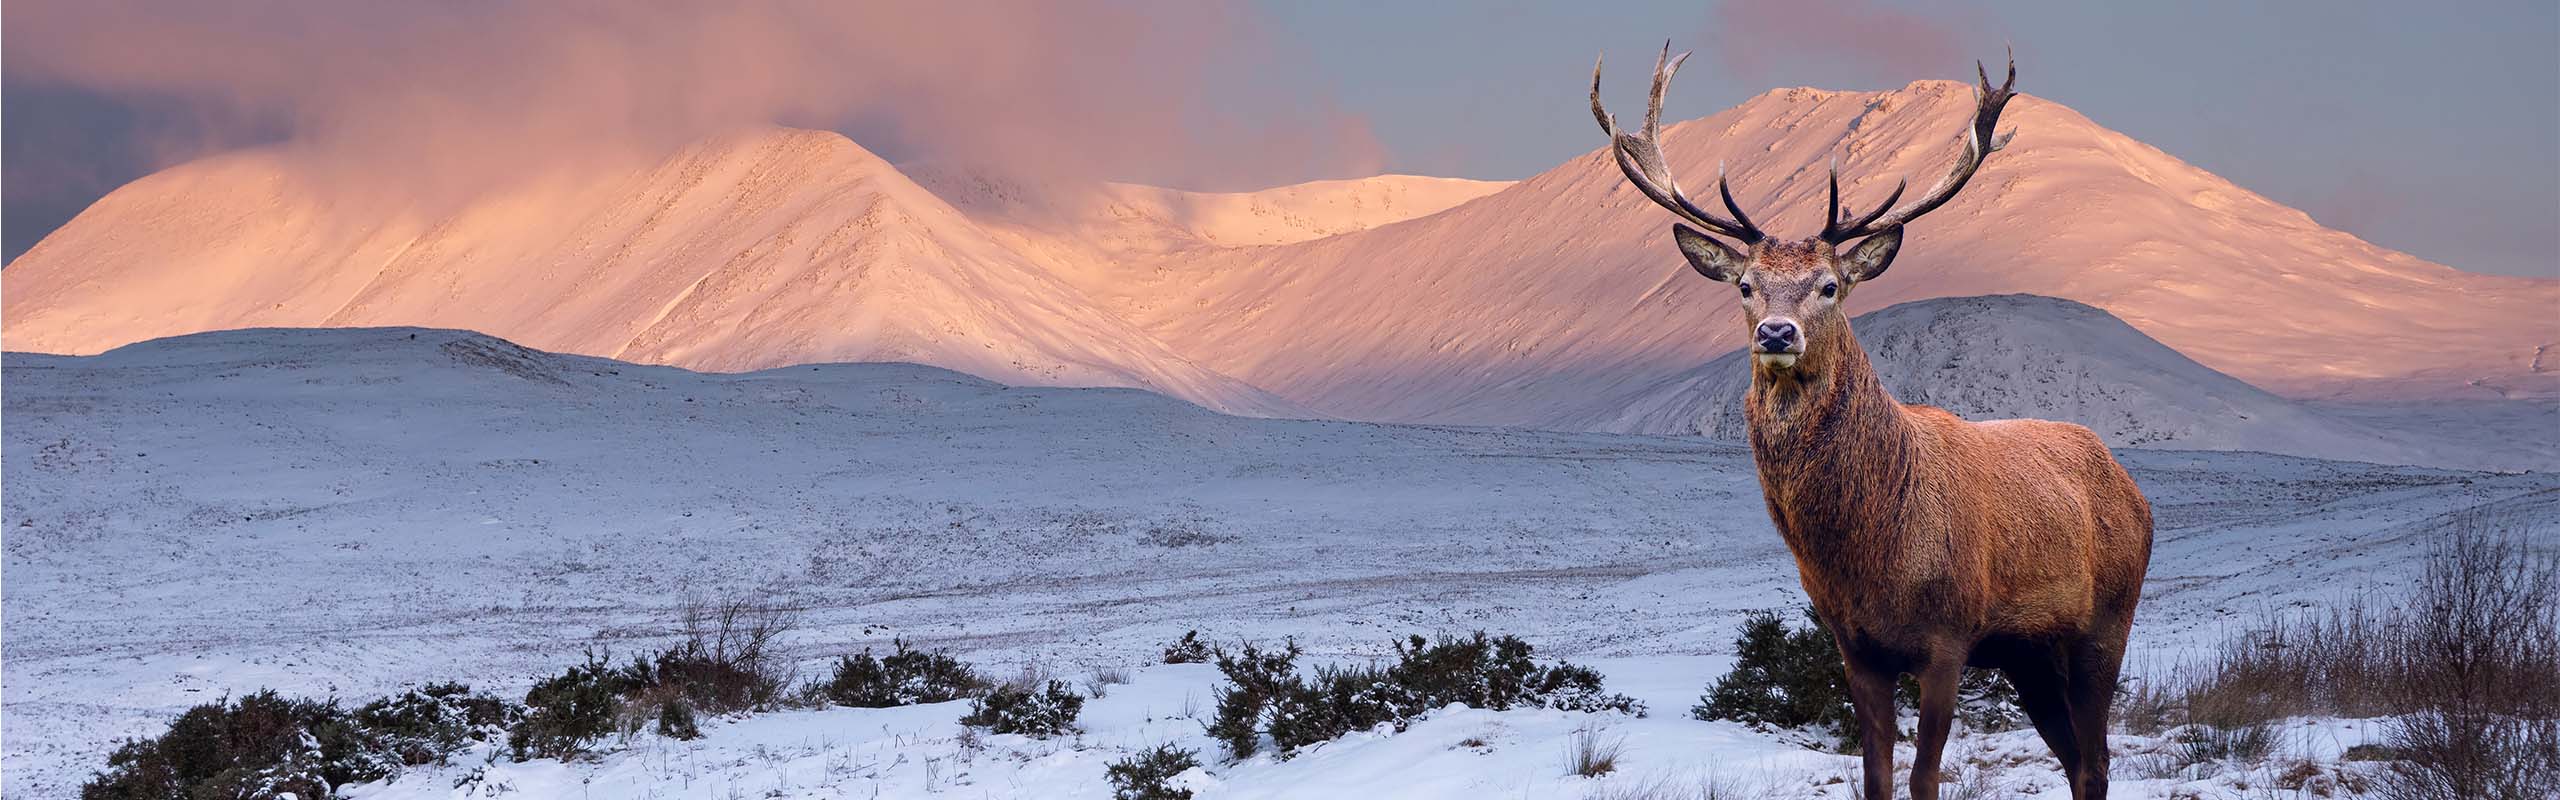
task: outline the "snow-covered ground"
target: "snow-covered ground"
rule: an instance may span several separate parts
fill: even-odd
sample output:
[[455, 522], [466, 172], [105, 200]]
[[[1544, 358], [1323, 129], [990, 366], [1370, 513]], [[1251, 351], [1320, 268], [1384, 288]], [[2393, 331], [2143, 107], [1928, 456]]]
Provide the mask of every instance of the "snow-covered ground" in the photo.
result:
[[[998, 668], [1035, 660], [1059, 672], [1145, 666], [1087, 709], [1080, 738], [960, 742], [956, 706], [787, 713], [713, 723], [700, 743], [640, 739], [596, 764], [498, 764], [461, 792], [511, 786], [519, 797], [1107, 796], [1101, 764], [1162, 741], [1202, 748], [1214, 669], [1150, 665], [1160, 645], [1192, 628], [1224, 641], [1294, 637], [1321, 658], [1375, 658], [1400, 634], [1485, 629], [1519, 634], [1550, 654], [1594, 664], [1655, 710], [1645, 719], [1535, 711], [1445, 711], [1399, 735], [1360, 735], [1295, 759], [1216, 763], [1196, 778], [1206, 797], [1574, 797], [1635, 782], [1713, 780], [1812, 789], [1850, 764], [1735, 725], [1688, 720], [1685, 709], [1723, 668], [1743, 613], [1800, 603], [1790, 560], [1766, 521], [1746, 451], [1711, 439], [1240, 419], [1132, 390], [1010, 388], [941, 370], [901, 365], [827, 365], [721, 375], [533, 352], [475, 334], [413, 329], [231, 331], [153, 342], [90, 358], [8, 354], [5, 378], [5, 794], [65, 796], [118, 737], [151, 733], [184, 706], [267, 685], [292, 694], [358, 698], [425, 681], [457, 679], [512, 693], [599, 641], [630, 649], [663, 641], [685, 594], [759, 591], [804, 611], [791, 651], [814, 674], [821, 660], [902, 637]], [[2406, 583], [2437, 519], [2478, 506], [2513, 506], [2545, 545], [2560, 539], [2560, 476], [2458, 472], [2235, 453], [2127, 451], [2121, 455], [2156, 506], [2159, 542], [2135, 643], [2137, 669], [2173, 660], [2255, 612]], [[2021, 789], [2055, 781], [2030, 732], [1959, 739]], [[1564, 775], [1565, 743], [1586, 724], [1627, 742], [1620, 775], [1597, 782]], [[2333, 755], [2366, 734], [2352, 721], [2308, 721], [2286, 745]], [[452, 796], [468, 766], [359, 790], [367, 797]], [[2131, 784], [2122, 796], [2166, 796], [2165, 779]]]

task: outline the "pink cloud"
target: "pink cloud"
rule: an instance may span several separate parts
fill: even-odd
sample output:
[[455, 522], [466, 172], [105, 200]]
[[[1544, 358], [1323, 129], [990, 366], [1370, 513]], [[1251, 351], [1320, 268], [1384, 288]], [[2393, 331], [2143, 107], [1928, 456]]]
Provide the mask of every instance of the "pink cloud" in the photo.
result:
[[900, 144], [901, 154], [1048, 177], [1099, 178], [1234, 187], [1346, 174], [1376, 166], [1379, 148], [1365, 120], [1284, 86], [1240, 80], [1279, 55], [1247, 13], [1213, 2], [1069, 4], [1023, 0], [935, 3], [772, 0], [731, 3], [474, 0], [443, 2], [186, 2], [182, 0], [31, 0], [11, 4], [4, 66], [14, 82], [72, 85], [98, 91], [187, 97], [218, 109], [217, 117], [278, 125], [325, 170], [433, 197], [467, 192], [529, 172], [595, 160], [663, 153], [683, 143], [742, 126], [778, 123], [833, 128], [856, 120]]

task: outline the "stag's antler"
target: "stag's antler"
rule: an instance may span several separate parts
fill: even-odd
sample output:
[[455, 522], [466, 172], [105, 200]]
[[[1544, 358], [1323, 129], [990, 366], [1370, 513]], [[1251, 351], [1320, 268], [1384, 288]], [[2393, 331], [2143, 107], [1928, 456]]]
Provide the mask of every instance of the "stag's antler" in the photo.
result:
[[1664, 94], [1673, 75], [1690, 54], [1670, 55], [1668, 41], [1657, 63], [1641, 135], [1620, 132], [1600, 99], [1601, 62], [1595, 61], [1591, 98], [1592, 110], [1603, 130], [1611, 137], [1615, 160], [1631, 183], [1651, 200], [1701, 228], [1751, 246], [1766, 238], [1734, 201], [1720, 163], [1717, 190], [1733, 219], [1724, 219], [1706, 211], [1686, 197], [1667, 168], [1659, 143], [1659, 122]]
[[1945, 204], [1967, 183], [1990, 153], [2004, 149], [2016, 132], [1992, 136], [2004, 104], [2014, 96], [2015, 66], [2012, 51], [2004, 83], [1995, 89], [1988, 83], [1987, 70], [1977, 61], [1979, 85], [1976, 89], [1977, 107], [1965, 136], [1965, 152], [1952, 168], [1914, 204], [1895, 210], [1893, 204], [1907, 187], [1907, 181], [1898, 182], [1893, 194], [1862, 218], [1847, 221], [1840, 203], [1836, 162], [1831, 174], [1828, 222], [1821, 238], [1835, 245], [1898, 227]]

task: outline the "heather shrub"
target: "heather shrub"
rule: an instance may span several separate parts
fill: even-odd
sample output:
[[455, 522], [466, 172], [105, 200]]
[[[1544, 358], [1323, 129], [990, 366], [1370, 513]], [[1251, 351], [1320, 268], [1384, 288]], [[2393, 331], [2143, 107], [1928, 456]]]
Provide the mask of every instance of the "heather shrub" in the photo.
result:
[[1376, 667], [1319, 667], [1314, 670], [1311, 679], [1296, 680], [1274, 700], [1269, 715], [1268, 732], [1283, 755], [1354, 732], [1390, 725], [1400, 733], [1411, 718], [1427, 710], [1410, 695], [1399, 692], [1387, 672]]
[[657, 703], [656, 731], [659, 735], [680, 740], [689, 740], [701, 738], [702, 734], [698, 726], [694, 709], [690, 702], [680, 697], [671, 697]]
[[446, 763], [450, 757], [473, 743], [499, 740], [523, 715], [525, 709], [501, 698], [472, 692], [467, 684], [441, 682], [373, 701], [354, 711], [354, 723], [379, 741], [384, 748], [406, 766]]
[[1525, 705], [1586, 712], [1607, 711], [1644, 716], [1643, 705], [1630, 697], [1602, 692], [1602, 676], [1595, 670], [1566, 662], [1536, 663], [1532, 646], [1510, 634], [1494, 639], [1478, 631], [1467, 638], [1444, 638], [1434, 644], [1417, 635], [1397, 645], [1399, 661], [1387, 670], [1387, 676], [1412, 703], [1426, 710], [1454, 703], [1496, 710]]
[[1186, 632], [1181, 639], [1163, 649], [1162, 662], [1167, 664], [1209, 663], [1216, 654], [1213, 648], [1200, 639], [1196, 630]]
[[1295, 673], [1295, 660], [1303, 651], [1291, 640], [1278, 651], [1266, 651], [1249, 642], [1242, 645], [1237, 654], [1219, 653], [1215, 661], [1229, 683], [1218, 690], [1216, 711], [1207, 727], [1208, 734], [1226, 745], [1231, 754], [1238, 759], [1249, 757], [1257, 751], [1266, 719], [1283, 698], [1300, 690], [1300, 682]]
[[1011, 683], [996, 687], [972, 702], [972, 711], [960, 719], [963, 726], [984, 727], [997, 734], [1020, 734], [1043, 738], [1071, 732], [1085, 699], [1074, 693], [1064, 681], [1050, 680], [1041, 687]]
[[1193, 793], [1190, 789], [1171, 787], [1168, 782], [1182, 773], [1201, 766], [1194, 751], [1161, 744], [1154, 749], [1113, 762], [1106, 767], [1106, 776], [1114, 789], [1113, 800], [1191, 800]]
[[893, 640], [893, 653], [880, 659], [867, 649], [857, 656], [841, 657], [825, 687], [827, 697], [838, 706], [877, 708], [953, 701], [974, 695], [992, 686], [992, 682], [942, 649], [929, 652], [910, 649], [903, 640]]
[[389, 777], [399, 766], [399, 759], [366, 734], [334, 703], [286, 699], [269, 690], [201, 705], [182, 713], [159, 738], [128, 740], [109, 756], [107, 769], [96, 774], [80, 789], [83, 800], [159, 800], [163, 798], [263, 798], [288, 793], [303, 797], [327, 798], [337, 786]]
[[[1844, 753], [1856, 747], [1853, 709], [1847, 687], [1846, 672], [1831, 632], [1807, 609], [1805, 627], [1791, 629], [1777, 613], [1762, 611], [1748, 616], [1736, 641], [1737, 660], [1733, 669], [1718, 680], [1692, 711], [1692, 716], [1704, 720], [1725, 720], [1769, 727], [1810, 730], [1828, 738]], [[1978, 730], [2003, 730], [2016, 727], [2022, 718], [2009, 683], [1992, 670], [1966, 668], [1958, 688], [1958, 719]], [[1898, 684], [1897, 701], [1906, 705], [1917, 700], [1917, 684], [1907, 677]]]
[[526, 696], [527, 713], [509, 730], [508, 743], [514, 759], [545, 758], [571, 759], [585, 750], [589, 744], [615, 731], [622, 696], [640, 687], [632, 682], [629, 672], [612, 667], [607, 655], [590, 649], [586, 662], [535, 685]]
[[1603, 692], [1598, 672], [1568, 663], [1538, 664], [1531, 646], [1513, 636], [1494, 638], [1480, 632], [1468, 637], [1430, 641], [1417, 635], [1395, 645], [1398, 660], [1386, 666], [1317, 668], [1311, 676], [1299, 675], [1294, 661], [1301, 652], [1292, 642], [1279, 651], [1266, 651], [1249, 644], [1233, 655], [1221, 653], [1216, 661], [1230, 684], [1221, 689], [1209, 732], [1240, 759], [1259, 750], [1261, 734], [1267, 733], [1283, 754], [1348, 733], [1388, 725], [1399, 731], [1427, 711], [1455, 703], [1495, 710], [1534, 706], [1580, 711], [1611, 711], [1643, 715], [1642, 704], [1628, 697]]
[[1691, 714], [1701, 720], [1725, 720], [1770, 727], [1812, 729], [1835, 739], [1847, 739], [1854, 731], [1854, 719], [1841, 658], [1830, 632], [1807, 610], [1808, 626], [1791, 630], [1779, 614], [1763, 611], [1748, 616], [1735, 643], [1737, 658], [1734, 668], [1716, 682]]

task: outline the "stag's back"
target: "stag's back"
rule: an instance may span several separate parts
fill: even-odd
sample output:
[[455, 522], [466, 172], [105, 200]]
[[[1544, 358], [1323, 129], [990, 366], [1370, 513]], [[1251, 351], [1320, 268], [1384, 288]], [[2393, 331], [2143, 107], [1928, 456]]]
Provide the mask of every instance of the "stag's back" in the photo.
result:
[[1948, 578], [1960, 587], [1958, 594], [1980, 599], [1987, 633], [2025, 634], [2056, 633], [2129, 624], [2149, 557], [2152, 530], [2149, 506], [2132, 479], [2093, 432], [2076, 424], [2038, 420], [1965, 421], [1936, 407], [1904, 407], [1928, 452], [1915, 477], [1939, 510], [1929, 532], [1946, 540], [1951, 558]]

